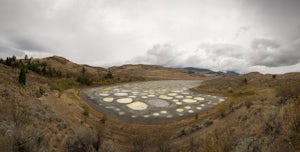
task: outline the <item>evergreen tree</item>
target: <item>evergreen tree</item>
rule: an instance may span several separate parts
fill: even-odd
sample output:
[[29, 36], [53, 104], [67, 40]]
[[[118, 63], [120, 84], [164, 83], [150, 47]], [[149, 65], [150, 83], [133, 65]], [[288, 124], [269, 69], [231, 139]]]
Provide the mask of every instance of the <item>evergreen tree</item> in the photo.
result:
[[105, 79], [113, 79], [113, 75], [112, 75], [111, 71], [107, 71], [109, 72], [105, 75]]
[[26, 83], [26, 70], [23, 68], [21, 68], [19, 76], [19, 83], [25, 85]]

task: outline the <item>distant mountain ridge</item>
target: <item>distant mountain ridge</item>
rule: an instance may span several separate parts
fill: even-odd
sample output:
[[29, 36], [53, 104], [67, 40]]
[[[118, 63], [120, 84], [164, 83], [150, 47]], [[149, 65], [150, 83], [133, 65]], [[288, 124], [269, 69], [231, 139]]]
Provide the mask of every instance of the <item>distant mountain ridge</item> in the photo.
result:
[[182, 68], [192, 73], [204, 73], [211, 74], [222, 75], [231, 76], [235, 76], [240, 75], [240, 74], [234, 71], [228, 71], [224, 72], [220, 71], [217, 72], [209, 69], [204, 68], [188, 67], [184, 67], [186, 68]]

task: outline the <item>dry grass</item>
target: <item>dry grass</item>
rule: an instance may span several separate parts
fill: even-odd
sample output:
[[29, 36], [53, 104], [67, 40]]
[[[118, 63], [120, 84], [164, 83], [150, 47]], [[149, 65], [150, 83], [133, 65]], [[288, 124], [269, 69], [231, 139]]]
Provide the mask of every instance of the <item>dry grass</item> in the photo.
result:
[[[207, 81], [204, 85], [195, 90], [211, 92], [229, 97], [227, 102], [214, 109], [215, 116], [219, 116], [219, 118], [225, 120], [224, 125], [218, 126], [206, 136], [199, 137], [204, 144], [200, 147], [200, 151], [299, 151], [300, 140], [299, 135], [300, 122], [299, 93], [299, 74], [276, 75], [276, 79], [269, 75], [261, 75], [256, 73], [252, 73], [247, 75]], [[247, 84], [242, 83], [243, 78], [247, 78]]]

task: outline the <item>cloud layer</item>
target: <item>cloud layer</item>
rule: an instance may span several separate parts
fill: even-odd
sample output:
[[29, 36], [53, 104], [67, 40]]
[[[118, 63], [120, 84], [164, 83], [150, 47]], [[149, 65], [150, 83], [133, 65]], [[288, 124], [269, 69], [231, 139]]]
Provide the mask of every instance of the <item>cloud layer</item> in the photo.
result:
[[27, 54], [31, 56], [40, 57], [52, 55], [61, 55], [76, 62], [101, 66], [110, 66], [131, 63], [155, 64], [180, 67], [189, 66], [208, 68], [215, 70], [235, 70], [241, 72], [259, 71], [265, 73], [280, 73], [300, 70], [300, 22], [299, 18], [300, 10], [300, 0], [294, 0], [230, 0], [226, 1], [212, 0], [190, 0], [186, 1], [176, 0], [159, 0], [149, 1], [131, 0], [127, 1], [115, 0], [101, 0], [97, 1], [89, 0], [53, 0], [49, 1], [31, 0], [24, 1], [14, 0], [0, 0], [0, 57], [5, 57], [9, 55], [15, 55], [21, 57]]

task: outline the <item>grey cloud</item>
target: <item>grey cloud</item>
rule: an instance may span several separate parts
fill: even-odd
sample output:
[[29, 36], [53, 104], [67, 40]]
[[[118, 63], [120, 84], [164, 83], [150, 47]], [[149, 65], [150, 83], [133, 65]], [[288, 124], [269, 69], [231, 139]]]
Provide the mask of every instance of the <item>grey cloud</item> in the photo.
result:
[[200, 45], [197, 49], [193, 50], [182, 50], [180, 52], [173, 46], [169, 44], [165, 44], [161, 45], [157, 44], [150, 49], [142, 56], [136, 57], [131, 60], [130, 59], [130, 63], [140, 63], [155, 64], [174, 67], [185, 67], [190, 66], [202, 68], [209, 68], [216, 71], [223, 70], [232, 70], [243, 71], [248, 63], [245, 61], [243, 52], [247, 50], [237, 45], [227, 44], [204, 44]]
[[1, 46], [0, 47], [0, 58], [6, 58], [6, 57], [14, 55], [14, 56], [19, 57], [24, 57], [25, 55], [26, 54], [22, 51], [17, 49], [9, 48]]
[[243, 26], [239, 28], [238, 32], [234, 35], [233, 40], [237, 39], [242, 35], [251, 29], [249, 26]]
[[149, 64], [153, 64], [169, 66], [174, 66], [179, 64], [178, 61], [179, 56], [180, 58], [180, 53], [176, 52], [175, 47], [169, 44], [159, 44], [155, 45], [144, 54], [146, 55], [136, 57], [129, 61], [128, 62], [136, 63]]
[[286, 45], [289, 47], [285, 48], [286, 47], [280, 45], [277, 41], [270, 39], [254, 39], [251, 45], [252, 51], [253, 52], [249, 53], [250, 57], [249, 59], [252, 65], [261, 65], [269, 67], [275, 67], [292, 65], [296, 64], [300, 62], [300, 56], [299, 49], [300, 51], [300, 46], [298, 42], [293, 42], [292, 44]]
[[14, 39], [16, 40], [11, 41], [15, 44], [16, 48], [23, 50], [36, 51], [47, 51], [47, 49], [43, 46], [37, 42], [32, 41], [34, 40], [26, 39]]
[[263, 50], [268, 49], [279, 48], [280, 46], [280, 44], [274, 40], [270, 39], [260, 38], [258, 39], [254, 39], [251, 44], [251, 48], [254, 49], [258, 49], [262, 50], [265, 49]]
[[[168, 1], [145, 1], [135, 0], [127, 1], [109, 0], [93, 1], [71, 0], [67, 1], [59, 0], [42, 1], [38, 0], [0, 0], [0, 54], [9, 56], [14, 55], [23, 56], [25, 52], [34, 55], [45, 54], [61, 55], [75, 62], [95, 65], [99, 66], [106, 65], [124, 64], [128, 60], [132, 63], [157, 64], [171, 66], [193, 66], [223, 70], [234, 70], [245, 71], [252, 66], [267, 67], [262, 70], [271, 69], [277, 67], [294, 65], [298, 63], [300, 59], [299, 55], [300, 23], [299, 17], [300, 11], [300, 0], [233, 0], [229, 1], [209, 0], [192, 0], [188, 3], [180, 0]], [[263, 37], [263, 39], [254, 39], [257, 37]]]

